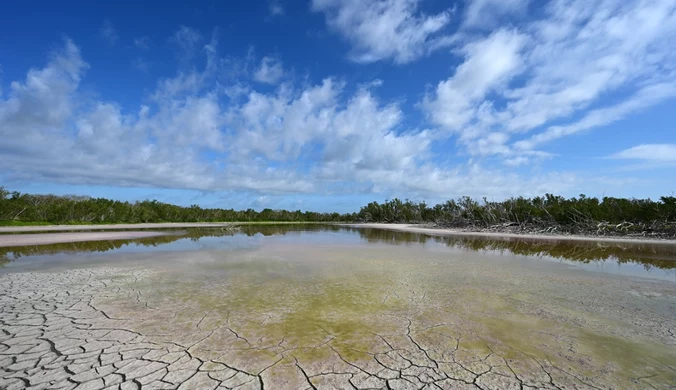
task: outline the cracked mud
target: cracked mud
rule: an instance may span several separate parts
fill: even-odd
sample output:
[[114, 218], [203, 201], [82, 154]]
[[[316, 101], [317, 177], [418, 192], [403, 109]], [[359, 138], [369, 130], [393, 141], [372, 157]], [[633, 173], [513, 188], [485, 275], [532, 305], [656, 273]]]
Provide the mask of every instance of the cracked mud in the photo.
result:
[[268, 240], [255, 249], [110, 255], [106, 263], [40, 272], [14, 272], [0, 275], [0, 389], [494, 389], [670, 389], [676, 382], [676, 283], [587, 272], [522, 256], [501, 256], [408, 246], [317, 244], [300, 237], [289, 240]]

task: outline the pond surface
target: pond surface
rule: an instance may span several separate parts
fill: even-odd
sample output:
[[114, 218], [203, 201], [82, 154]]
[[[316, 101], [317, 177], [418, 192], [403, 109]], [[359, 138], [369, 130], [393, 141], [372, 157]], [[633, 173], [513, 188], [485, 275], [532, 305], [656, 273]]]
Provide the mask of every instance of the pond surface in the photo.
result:
[[249, 225], [236, 229], [189, 229], [165, 236], [131, 240], [87, 242], [0, 249], [0, 368], [0, 387], [40, 385], [47, 388], [104, 387], [285, 389], [322, 388], [446, 389], [671, 388], [676, 381], [676, 246], [666, 245], [444, 237], [384, 230], [315, 225]]
[[109, 259], [115, 263], [119, 260], [107, 257], [95, 258], [91, 254], [142, 253], [153, 252], [254, 249], [266, 243], [275, 242], [341, 244], [355, 246], [372, 246], [381, 244], [399, 246], [403, 245], [417, 247], [426, 250], [446, 251], [450, 253], [479, 252], [489, 256], [522, 256], [563, 263], [589, 270], [608, 273], [676, 281], [676, 245], [648, 243], [586, 242], [516, 238], [493, 239], [484, 237], [452, 236], [437, 236], [373, 228], [354, 228], [326, 225], [244, 225], [235, 230], [212, 228], [195, 228], [184, 230], [171, 230], [172, 235], [129, 240], [98, 241], [0, 248], [0, 272], [42, 269], [60, 264], [67, 267], [79, 262], [83, 264], [104, 263]]

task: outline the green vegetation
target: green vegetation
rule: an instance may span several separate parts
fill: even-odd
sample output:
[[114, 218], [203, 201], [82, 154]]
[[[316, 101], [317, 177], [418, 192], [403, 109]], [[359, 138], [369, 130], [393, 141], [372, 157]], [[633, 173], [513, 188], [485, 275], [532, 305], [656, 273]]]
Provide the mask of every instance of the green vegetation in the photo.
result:
[[661, 197], [659, 201], [647, 199], [629, 199], [606, 197], [602, 199], [586, 197], [582, 195], [568, 199], [548, 194], [543, 197], [527, 198], [511, 198], [500, 202], [490, 201], [484, 198], [482, 202], [466, 197], [430, 207], [424, 202], [419, 203], [395, 199], [381, 204], [373, 202], [362, 208], [357, 215], [357, 220], [366, 222], [407, 223], [433, 222], [442, 226], [469, 228], [478, 230], [488, 228], [533, 231], [543, 233], [557, 232], [562, 233], [609, 234], [630, 234], [676, 236], [676, 196]]
[[21, 221], [17, 220], [0, 220], [0, 226], [48, 226], [52, 224], [48, 222]]
[[185, 207], [159, 202], [155, 200], [146, 200], [134, 203], [117, 201], [103, 198], [92, 198], [84, 196], [65, 196], [26, 194], [9, 191], [0, 186], [0, 225], [17, 226], [39, 224], [96, 224], [129, 223], [186, 222], [278, 222], [282, 221], [299, 222], [346, 222], [354, 220], [354, 215], [350, 214], [342, 215], [338, 213], [324, 213], [265, 209], [261, 211], [250, 210], [236, 211], [232, 209], [218, 209], [202, 208], [196, 205]]
[[576, 233], [608, 235], [634, 234], [671, 237], [676, 236], [676, 196], [666, 196], [657, 201], [646, 199], [629, 199], [606, 197], [599, 199], [582, 195], [568, 199], [548, 194], [542, 197], [526, 198], [512, 198], [499, 202], [484, 200], [480, 202], [467, 196], [430, 207], [424, 202], [403, 201], [396, 199], [381, 203], [373, 202], [361, 208], [359, 212], [350, 214], [324, 213], [265, 209], [261, 211], [212, 208], [202, 208], [196, 205], [185, 207], [149, 200], [131, 203], [101, 198], [76, 196], [35, 195], [9, 191], [0, 186], [0, 225], [46, 224], [75, 224], [175, 222], [365, 222], [392, 223], [433, 223], [443, 226], [482, 230], [486, 229], [528, 231], [543, 233]]

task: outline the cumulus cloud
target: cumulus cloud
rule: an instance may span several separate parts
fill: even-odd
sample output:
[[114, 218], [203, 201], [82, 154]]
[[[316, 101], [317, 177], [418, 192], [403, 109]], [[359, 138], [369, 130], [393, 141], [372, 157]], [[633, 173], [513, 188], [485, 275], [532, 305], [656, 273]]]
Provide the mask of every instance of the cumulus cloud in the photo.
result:
[[[368, 83], [352, 92], [340, 79], [328, 78], [318, 83], [296, 86], [291, 83], [282, 84], [271, 93], [241, 86], [240, 80], [233, 80], [232, 88], [222, 88], [216, 80], [223, 70], [212, 64], [227, 66], [225, 61], [213, 59], [204, 68], [178, 72], [174, 77], [160, 80], [146, 103], [138, 107], [124, 107], [117, 102], [101, 100], [80, 92], [80, 84], [89, 66], [74, 43], [68, 40], [43, 68], [29, 70], [23, 80], [13, 82], [5, 98], [0, 99], [0, 170], [8, 177], [20, 180], [76, 184], [242, 191], [270, 194], [278, 193], [335, 193], [377, 192], [448, 196], [465, 195], [503, 196], [542, 189], [562, 188], [574, 182], [572, 178], [555, 174], [526, 178], [516, 174], [483, 168], [477, 162], [444, 167], [433, 162], [431, 148], [439, 134], [433, 130], [409, 128], [405, 124], [403, 111], [398, 104], [380, 101], [372, 89], [379, 83]], [[238, 100], [226, 98], [227, 90], [240, 87]]]
[[401, 110], [395, 105], [382, 105], [369, 90], [361, 89], [343, 103], [343, 84], [326, 78], [322, 83], [299, 91], [279, 90], [276, 94], [268, 95], [253, 91], [245, 102], [230, 113], [230, 127], [236, 130], [235, 135], [229, 142], [238, 159], [249, 159], [260, 157], [274, 161], [295, 161], [307, 149], [318, 156], [316, 173], [329, 180], [338, 180], [357, 179], [362, 171], [385, 170], [396, 170], [416, 167], [415, 158], [423, 158], [431, 140], [427, 131], [397, 132], [403, 116]]
[[12, 82], [6, 100], [0, 100], [0, 134], [9, 142], [18, 141], [15, 146], [20, 150], [26, 147], [30, 147], [30, 141], [21, 146], [22, 141], [27, 141], [32, 138], [41, 139], [45, 133], [64, 127], [73, 114], [75, 106], [73, 97], [88, 66], [81, 58], [79, 49], [72, 41], [66, 40], [63, 49], [53, 55], [47, 66], [42, 69], [29, 69], [24, 82]]
[[[242, 189], [259, 191], [304, 192], [318, 189], [318, 184], [286, 166], [271, 168], [269, 161], [298, 164], [297, 156], [312, 142], [327, 148], [323, 153], [327, 160], [333, 160], [331, 153], [349, 153], [353, 163], [370, 170], [375, 166], [394, 168], [400, 157], [411, 158], [404, 150], [408, 135], [402, 138], [392, 131], [402, 116], [395, 106], [381, 106], [368, 91], [361, 91], [344, 106], [340, 105], [341, 83], [328, 79], [320, 84], [302, 89], [281, 89], [270, 95], [252, 91], [240, 105], [225, 106], [220, 102], [218, 90], [206, 87], [209, 72], [179, 73], [176, 77], [159, 82], [152, 107], [143, 105], [134, 113], [124, 114], [121, 106], [113, 102], [94, 101], [79, 109], [76, 105], [79, 83], [88, 66], [81, 57], [79, 49], [68, 40], [65, 46], [43, 69], [29, 71], [25, 81], [13, 83], [8, 99], [0, 102], [0, 126], [4, 140], [2, 168], [20, 178], [62, 181], [73, 183], [170, 187], [201, 189]], [[386, 137], [391, 149], [377, 150], [381, 137]], [[203, 161], [205, 151], [218, 156], [214, 161]], [[373, 124], [366, 128], [357, 126], [360, 122]], [[345, 139], [353, 141], [347, 145], [338, 144]]]
[[[174, 128], [157, 130], [157, 126], [170, 107], [163, 109], [154, 116], [148, 116], [148, 108], [141, 108], [137, 114], [125, 115], [118, 104], [100, 101], [90, 102], [86, 108], [75, 103], [81, 101], [78, 87], [88, 65], [82, 58], [78, 48], [72, 41], [66, 41], [64, 48], [54, 55], [51, 61], [42, 69], [30, 69], [24, 81], [13, 82], [8, 98], [0, 101], [0, 129], [3, 142], [1, 167], [3, 171], [20, 179], [57, 182], [131, 186], [153, 186], [187, 188], [208, 188], [213, 178], [206, 174], [209, 168], [198, 164], [198, 146], [182, 148], [185, 144], [179, 136], [176, 141], [168, 140], [168, 136], [176, 137]], [[178, 119], [170, 122], [179, 124], [186, 110], [203, 112], [196, 103], [167, 101], [162, 103], [177, 109], [173, 113]], [[207, 127], [201, 129], [199, 134], [192, 135], [202, 142], [214, 142]], [[158, 136], [154, 143], [151, 136], [166, 131], [167, 136]]]
[[282, 62], [275, 58], [269, 57], [264, 57], [261, 61], [259, 66], [254, 73], [254, 80], [263, 83], [272, 84], [276, 84], [282, 79], [284, 75], [284, 71]]
[[[90, 68], [76, 44], [67, 39], [42, 67], [32, 68], [2, 91], [0, 106], [0, 173], [19, 179], [63, 183], [238, 191], [249, 193], [303, 193], [324, 194], [373, 192], [422, 197], [539, 195], [544, 192], [563, 193], [582, 184], [580, 176], [561, 172], [541, 173], [533, 162], [558, 157], [544, 148], [559, 139], [609, 125], [676, 96], [676, 4], [671, 0], [600, 1], [552, 0], [537, 8], [537, 14], [527, 15], [529, 1], [470, 0], [458, 15], [458, 25], [451, 24], [452, 10], [423, 13], [421, 0], [313, 0], [312, 9], [325, 17], [328, 27], [351, 44], [350, 58], [361, 63], [379, 62], [410, 63], [444, 47], [455, 59], [442, 79], [435, 79], [417, 106], [425, 115], [421, 122], [404, 111], [407, 104], [379, 96], [381, 80], [361, 80], [354, 86], [337, 76], [298, 82], [288, 75], [280, 57], [255, 58], [252, 51], [242, 58], [220, 55], [216, 33], [210, 40], [198, 30], [183, 25], [168, 39], [179, 55], [176, 74], [159, 79], [136, 107], [104, 99], [89, 81], [85, 92], [81, 86]], [[674, 144], [646, 143], [616, 153], [609, 158], [643, 161], [648, 165], [674, 163]], [[135, 47], [146, 50], [150, 41], [144, 37], [134, 39]], [[145, 72], [148, 66], [139, 56], [131, 65]], [[505, 16], [525, 15], [505, 26]], [[112, 37], [118, 37], [112, 25], [108, 23]]]
[[611, 156], [611, 158], [620, 159], [625, 159], [640, 160], [654, 162], [676, 162], [676, 144], [643, 144], [618, 152]]
[[432, 51], [447, 46], [449, 42], [443, 34], [444, 29], [451, 21], [451, 11], [447, 10], [434, 15], [427, 15], [417, 10], [420, 0], [312, 0], [313, 11], [324, 13], [329, 27], [339, 33], [354, 46], [350, 56], [354, 61], [367, 63], [383, 60], [391, 60], [401, 64], [410, 62]]
[[[329, 26], [352, 43], [351, 57], [358, 62], [390, 61], [405, 64], [450, 44], [458, 62], [443, 79], [435, 81], [418, 105], [428, 119], [413, 126], [400, 104], [377, 95], [380, 79], [354, 86], [337, 77], [299, 83], [287, 76], [280, 57], [220, 57], [216, 35], [208, 42], [200, 31], [183, 26], [169, 39], [181, 56], [175, 75], [160, 79], [140, 106], [126, 106], [80, 89], [89, 67], [78, 47], [68, 39], [43, 67], [29, 69], [22, 79], [12, 82], [0, 98], [0, 172], [18, 179], [66, 183], [240, 191], [255, 193], [312, 193], [323, 194], [372, 192], [444, 197], [467, 195], [503, 197], [566, 191], [581, 184], [579, 176], [559, 172], [541, 173], [530, 163], [556, 156], [542, 149], [556, 140], [613, 123], [676, 96], [676, 4], [671, 0], [603, 1], [554, 0], [546, 4], [537, 18], [507, 27], [498, 25], [503, 15], [521, 11], [515, 2], [508, 1], [499, 6], [492, 0], [472, 0], [462, 13], [463, 20], [454, 36], [447, 35], [451, 10], [428, 16], [419, 10], [419, 0], [313, 0], [313, 10], [324, 13]], [[674, 163], [675, 144], [646, 143], [618, 152], [610, 158], [638, 160], [650, 163]], [[457, 150], [446, 147], [446, 142], [459, 144]], [[139, 58], [133, 65], [145, 70]]]

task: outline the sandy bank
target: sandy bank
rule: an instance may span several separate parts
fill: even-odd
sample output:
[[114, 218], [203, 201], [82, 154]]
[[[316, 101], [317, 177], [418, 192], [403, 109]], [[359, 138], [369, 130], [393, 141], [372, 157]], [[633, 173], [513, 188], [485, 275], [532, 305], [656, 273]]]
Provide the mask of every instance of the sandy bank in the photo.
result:
[[142, 224], [114, 224], [92, 225], [57, 225], [35, 226], [14, 226], [0, 227], [0, 233], [31, 232], [66, 231], [83, 230], [118, 230], [129, 229], [156, 229], [179, 228], [206, 227], [223, 227], [233, 225], [229, 223], [144, 223]]
[[458, 236], [477, 237], [500, 238], [520, 238], [525, 239], [548, 240], [578, 241], [593, 242], [632, 243], [650, 243], [668, 245], [676, 245], [676, 240], [670, 240], [628, 237], [615, 237], [567, 235], [549, 235], [523, 234], [492, 232], [474, 232], [440, 228], [427, 228], [422, 225], [400, 224], [391, 224], [363, 223], [361, 224], [347, 224], [346, 226], [358, 228], [370, 228], [408, 232], [442, 236]]
[[143, 238], [149, 237], [162, 236], [168, 234], [162, 232], [140, 231], [127, 231], [123, 232], [93, 232], [71, 233], [52, 233], [30, 234], [18, 234], [0, 235], [0, 247], [36, 245], [41, 245], [72, 242], [115, 240]]

